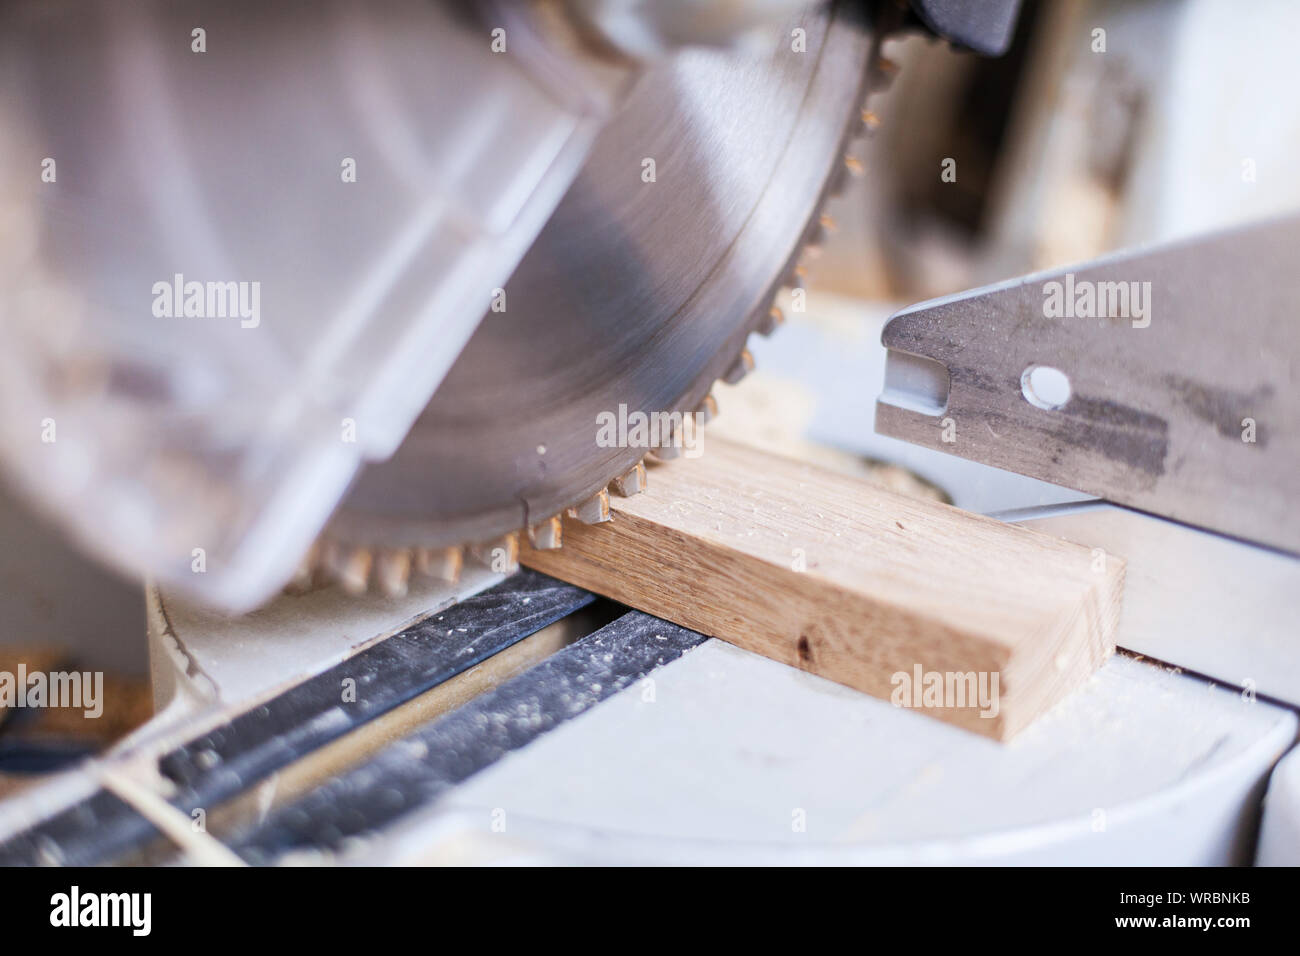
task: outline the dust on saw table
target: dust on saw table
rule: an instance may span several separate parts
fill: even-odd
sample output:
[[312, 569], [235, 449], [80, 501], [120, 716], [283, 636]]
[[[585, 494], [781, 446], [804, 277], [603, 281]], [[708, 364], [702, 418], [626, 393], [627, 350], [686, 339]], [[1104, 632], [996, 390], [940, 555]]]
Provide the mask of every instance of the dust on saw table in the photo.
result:
[[726, 442], [711, 439], [696, 459], [679, 459], [653, 468], [646, 493], [612, 501], [611, 521], [593, 525], [568, 522], [562, 550], [523, 549], [521, 563], [667, 620], [997, 739], [1006, 739], [1087, 679], [1113, 650], [1124, 577], [1123, 559], [931, 501], [898, 495], [870, 484]]

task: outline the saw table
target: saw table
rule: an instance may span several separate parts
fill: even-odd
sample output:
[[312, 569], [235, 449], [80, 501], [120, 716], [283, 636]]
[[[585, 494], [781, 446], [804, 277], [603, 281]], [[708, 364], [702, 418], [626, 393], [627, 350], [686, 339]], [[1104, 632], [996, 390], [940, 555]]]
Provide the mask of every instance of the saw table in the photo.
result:
[[[1250, 863], [1271, 768], [1297, 737], [1295, 711], [1256, 694], [1126, 652], [1111, 658], [1084, 685], [1006, 744], [986, 739], [527, 570], [507, 577], [470, 564], [457, 587], [427, 583], [398, 601], [375, 594], [359, 599], [329, 587], [284, 596], [250, 616], [232, 618], [151, 592], [150, 642], [158, 715], [102, 757], [10, 798], [4, 805], [0, 860], [7, 863], [195, 862], [208, 864], [333, 862], [830, 863]], [[1295, 794], [1282, 765], [1264, 819], [1260, 862], [1291, 860]], [[1140, 618], [1121, 631], [1122, 644], [1152, 622]]]

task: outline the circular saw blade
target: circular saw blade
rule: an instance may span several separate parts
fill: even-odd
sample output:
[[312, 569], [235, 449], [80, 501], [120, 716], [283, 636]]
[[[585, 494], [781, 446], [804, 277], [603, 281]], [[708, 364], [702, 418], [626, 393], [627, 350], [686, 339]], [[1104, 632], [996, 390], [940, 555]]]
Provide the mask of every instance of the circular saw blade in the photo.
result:
[[650, 449], [639, 443], [605, 448], [599, 433], [603, 415], [695, 410], [736, 361], [750, 332], [761, 325], [813, 232], [823, 200], [844, 166], [845, 141], [859, 125], [876, 39], [860, 14], [843, 4], [811, 13], [786, 26], [767, 52], [686, 51], [647, 72], [599, 139], [578, 178], [504, 290], [503, 310], [490, 311], [393, 458], [364, 468], [326, 532], [328, 540], [362, 547], [433, 548], [487, 541], [557, 515], [636, 467]]

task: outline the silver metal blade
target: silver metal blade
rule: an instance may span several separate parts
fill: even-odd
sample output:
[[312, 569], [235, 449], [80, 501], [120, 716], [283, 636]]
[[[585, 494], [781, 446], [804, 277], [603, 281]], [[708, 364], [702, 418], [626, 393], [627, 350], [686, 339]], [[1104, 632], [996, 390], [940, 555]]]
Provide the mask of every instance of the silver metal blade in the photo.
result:
[[[816, 227], [816, 215], [843, 162], [845, 139], [859, 115], [874, 38], [850, 3], [812, 11], [776, 34], [767, 52], [744, 54], [693, 49], [650, 71], [599, 137], [581, 174], [505, 288], [505, 310], [489, 312], [395, 456], [363, 471], [326, 533], [338, 541], [427, 547], [485, 540], [543, 520], [595, 494], [638, 464], [648, 447], [601, 447], [597, 415], [695, 410], [736, 361], [750, 333], [766, 319], [771, 300]], [[794, 29], [805, 31], [806, 46], [791, 43]], [[654, 160], [654, 180], [646, 181], [647, 160]]]
[[876, 405], [877, 432], [1072, 488], [1178, 520], [1300, 553], [1300, 314], [1300, 218], [1296, 216], [1164, 247], [1123, 254], [1064, 270], [1043, 273], [913, 306], [890, 319], [881, 336], [889, 351], [885, 389]]

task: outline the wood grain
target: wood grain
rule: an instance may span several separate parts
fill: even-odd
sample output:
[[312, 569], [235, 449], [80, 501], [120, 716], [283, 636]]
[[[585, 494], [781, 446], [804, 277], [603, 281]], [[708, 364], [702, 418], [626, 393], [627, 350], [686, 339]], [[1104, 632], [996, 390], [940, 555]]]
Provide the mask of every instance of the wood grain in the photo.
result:
[[990, 691], [996, 674], [996, 708], [969, 699], [911, 700], [916, 709], [990, 737], [1005, 740], [1084, 681], [1113, 650], [1124, 576], [1122, 559], [931, 501], [910, 498], [803, 464], [711, 438], [700, 456], [653, 467], [647, 493], [613, 500], [613, 521], [593, 526], [566, 520], [562, 550], [522, 549], [522, 563], [641, 610], [896, 703], [915, 675], [983, 675]]

